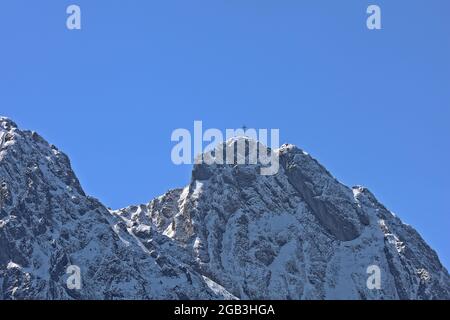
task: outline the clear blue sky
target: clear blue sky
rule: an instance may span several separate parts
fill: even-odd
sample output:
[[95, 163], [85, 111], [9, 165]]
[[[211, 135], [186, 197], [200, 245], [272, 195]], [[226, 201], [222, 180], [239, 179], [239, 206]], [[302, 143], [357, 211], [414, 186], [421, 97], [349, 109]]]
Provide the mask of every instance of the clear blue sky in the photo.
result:
[[[331, 0], [327, 1], [273, 0], [182, 0], [134, 1], [102, 0], [45, 1], [3, 0], [0, 5], [0, 114], [11, 117], [23, 128], [35, 130], [68, 154], [85, 190], [113, 208], [146, 202], [169, 189], [186, 185], [190, 177], [190, 166], [175, 167], [170, 160], [171, 134], [175, 128], [192, 128], [194, 120], [203, 120], [205, 126], [222, 129], [239, 127], [280, 128], [282, 142], [294, 143], [309, 152], [326, 166], [338, 179], [349, 185], [361, 184], [370, 188], [384, 204], [417, 229], [439, 254], [445, 265], [450, 267], [449, 229], [450, 159], [450, 6], [449, 0], [395, 1]], [[374, 32], [366, 29], [366, 7], [373, 3], [381, 6], [383, 30]], [[66, 30], [66, 6], [77, 3], [82, 8], [82, 31]]]

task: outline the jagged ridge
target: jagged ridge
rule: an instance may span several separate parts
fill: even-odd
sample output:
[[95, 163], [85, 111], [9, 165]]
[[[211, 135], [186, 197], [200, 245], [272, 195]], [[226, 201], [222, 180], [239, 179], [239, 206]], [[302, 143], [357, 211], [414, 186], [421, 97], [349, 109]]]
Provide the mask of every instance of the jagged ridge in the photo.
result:
[[[260, 176], [257, 165], [195, 165], [190, 185], [182, 189], [173, 190], [147, 204], [109, 212], [98, 200], [85, 195], [65, 155], [34, 132], [22, 131], [10, 119], [0, 118], [0, 298], [11, 299], [328, 299], [450, 299], [449, 274], [441, 264], [436, 254], [412, 227], [404, 224], [390, 212], [364, 187], [349, 188], [341, 184], [311, 156], [292, 145], [284, 145], [278, 151], [281, 167], [275, 176]], [[80, 265], [82, 272], [83, 290], [69, 290], [66, 285], [66, 267], [72, 264]], [[382, 286], [380, 290], [368, 290], [366, 267], [376, 264], [382, 270]]]

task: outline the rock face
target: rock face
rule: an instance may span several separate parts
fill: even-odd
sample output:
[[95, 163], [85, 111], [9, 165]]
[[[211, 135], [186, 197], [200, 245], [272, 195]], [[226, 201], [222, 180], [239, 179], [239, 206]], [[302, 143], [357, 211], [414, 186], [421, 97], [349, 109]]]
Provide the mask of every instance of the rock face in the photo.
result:
[[[170, 239], [156, 234], [154, 230], [142, 228], [134, 229], [122, 219], [108, 211], [99, 201], [85, 195], [72, 170], [67, 156], [46, 142], [36, 133], [19, 130], [12, 121], [2, 118], [0, 122], [0, 187], [0, 299], [186, 299], [204, 299], [233, 298], [230, 294], [208, 278], [195, 271], [193, 266], [161, 251], [166, 246], [171, 247]], [[81, 268], [82, 290], [69, 290], [67, 285], [68, 275], [65, 270], [72, 264]], [[148, 236], [153, 239], [144, 244], [139, 236]], [[179, 256], [183, 258], [183, 250], [179, 249]]]
[[[435, 253], [412, 227], [404, 224], [375, 199], [372, 193], [363, 187], [349, 188], [341, 184], [323, 167], [309, 155], [292, 145], [284, 145], [279, 149], [280, 169], [275, 176], [263, 176], [258, 173], [258, 165], [195, 165], [190, 185], [182, 189], [173, 190], [147, 204], [133, 206], [115, 211], [108, 210], [97, 200], [86, 195], [71, 168], [68, 157], [35, 133], [21, 130], [9, 119], [0, 118], [0, 299], [450, 299], [450, 277]], [[69, 289], [67, 268], [72, 265], [79, 266], [81, 273], [82, 289]], [[367, 268], [374, 265], [381, 271], [381, 289], [369, 290]]]

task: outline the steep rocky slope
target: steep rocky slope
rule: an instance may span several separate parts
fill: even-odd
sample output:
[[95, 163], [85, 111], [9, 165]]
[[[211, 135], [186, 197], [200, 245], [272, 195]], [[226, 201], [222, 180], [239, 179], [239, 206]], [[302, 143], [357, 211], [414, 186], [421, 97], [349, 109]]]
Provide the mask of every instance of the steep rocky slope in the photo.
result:
[[[373, 197], [367, 189], [360, 187], [349, 188], [341, 184], [311, 156], [292, 145], [284, 145], [278, 150], [281, 163], [279, 174], [272, 176], [258, 175], [258, 166], [197, 165], [194, 169], [191, 183], [184, 189], [174, 190], [146, 205], [124, 209], [116, 212], [126, 220], [134, 224], [136, 229], [149, 227], [174, 240], [189, 251], [202, 273], [219, 283], [237, 297], [245, 299], [436, 299], [450, 298], [449, 275], [434, 252], [413, 228], [404, 224]], [[366, 269], [374, 264], [381, 269], [381, 290], [369, 290], [367, 286], [368, 274]]]
[[[0, 118], [0, 299], [261, 299], [450, 299], [450, 277], [435, 253], [412, 227], [404, 224], [380, 203], [367, 189], [360, 187], [348, 188], [340, 183], [312, 157], [293, 145], [285, 145], [276, 151], [280, 159], [280, 171], [272, 176], [259, 175], [259, 165], [195, 165], [189, 186], [172, 191], [148, 203], [110, 212], [97, 200], [85, 195], [65, 155], [33, 132], [19, 130], [11, 120]], [[81, 290], [68, 290], [66, 269], [71, 264], [81, 268], [83, 286]], [[367, 267], [377, 265], [381, 272], [381, 289], [372, 291], [367, 286]]]
[[[46, 142], [36, 132], [22, 131], [10, 120], [1, 117], [0, 122], [0, 273], [0, 299], [175, 299], [215, 299], [232, 297], [225, 290], [216, 288], [214, 282], [195, 271], [191, 267], [159, 250], [159, 244], [170, 240], [156, 235], [151, 243], [143, 245], [122, 220], [113, 215], [97, 200], [85, 195], [72, 170], [67, 156]], [[69, 290], [67, 284], [67, 267], [71, 265], [81, 268], [82, 290]], [[151, 229], [141, 231], [152, 235]]]

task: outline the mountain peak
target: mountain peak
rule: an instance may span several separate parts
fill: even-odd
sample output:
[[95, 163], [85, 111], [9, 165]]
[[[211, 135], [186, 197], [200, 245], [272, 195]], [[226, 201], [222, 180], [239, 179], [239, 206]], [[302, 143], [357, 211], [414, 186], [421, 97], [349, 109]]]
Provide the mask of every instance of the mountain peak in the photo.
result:
[[0, 116], [0, 128], [8, 131], [12, 129], [17, 128], [17, 124], [9, 118], [8, 117]]
[[[186, 187], [172, 190], [146, 204], [135, 205], [111, 212], [100, 202], [84, 194], [66, 155], [58, 151], [35, 132], [15, 130], [6, 134], [16, 136], [18, 142], [0, 157], [0, 291], [0, 297], [9, 299], [450, 299], [450, 277], [435, 253], [412, 227], [406, 225], [378, 202], [373, 194], [363, 187], [350, 188], [338, 182], [319, 162], [297, 147], [287, 144], [277, 150], [280, 166], [277, 174], [265, 176], [259, 174], [256, 165], [194, 165], [193, 180]], [[66, 269], [71, 266], [79, 266], [84, 287], [79, 291], [66, 287]], [[381, 290], [373, 290], [367, 287], [367, 269], [375, 266], [382, 273]], [[1, 117], [0, 128], [8, 131], [18, 127], [11, 120]], [[239, 141], [248, 137], [238, 137], [228, 143]]]

